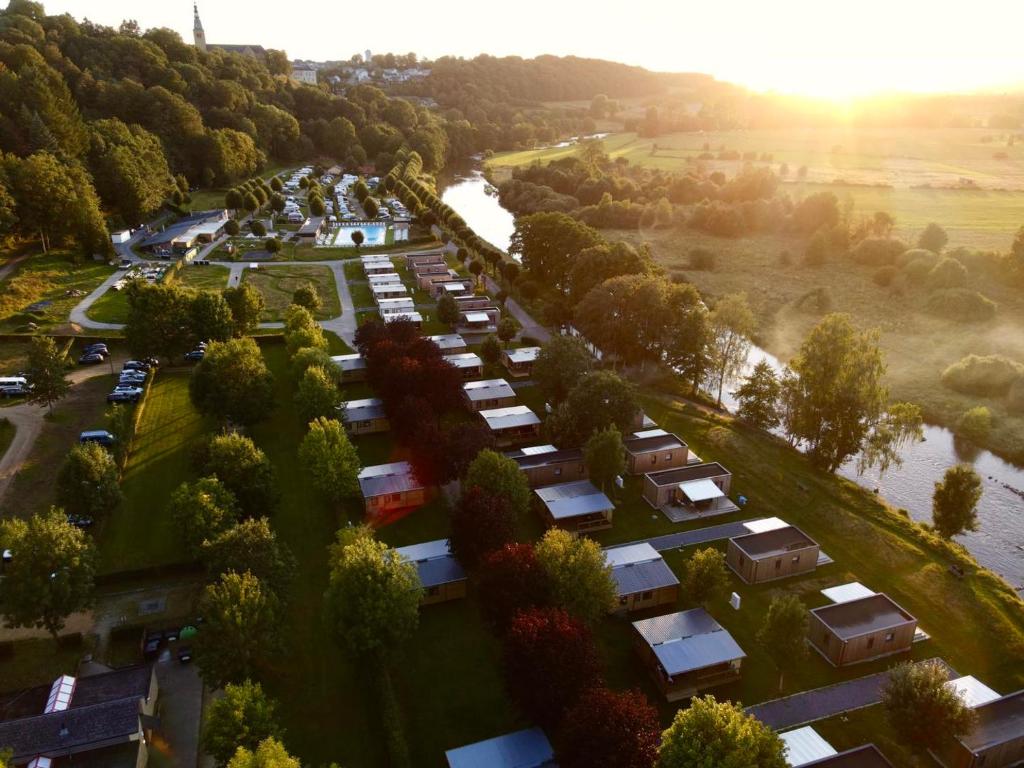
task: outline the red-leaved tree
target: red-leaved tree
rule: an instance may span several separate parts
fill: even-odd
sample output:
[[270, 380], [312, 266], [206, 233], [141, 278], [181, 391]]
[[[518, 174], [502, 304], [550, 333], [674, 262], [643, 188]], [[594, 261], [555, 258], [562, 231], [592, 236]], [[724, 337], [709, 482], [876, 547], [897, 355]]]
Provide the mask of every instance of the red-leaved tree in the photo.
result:
[[591, 634], [585, 625], [561, 609], [543, 608], [519, 612], [512, 621], [505, 636], [503, 659], [507, 688], [512, 698], [527, 716], [545, 728], [555, 728], [584, 691], [601, 683], [597, 653]]
[[488, 554], [481, 560], [477, 575], [481, 609], [484, 618], [499, 632], [504, 632], [518, 612], [551, 604], [550, 584], [546, 573], [537, 561], [532, 544], [514, 543]]
[[450, 515], [450, 550], [463, 566], [472, 569], [476, 567], [482, 557], [514, 541], [515, 527], [515, 516], [506, 500], [486, 492], [478, 487], [472, 487], [464, 491], [457, 505]]
[[656, 760], [660, 734], [658, 713], [639, 690], [614, 692], [600, 686], [585, 691], [565, 717], [558, 753], [558, 764], [563, 768], [651, 768]]

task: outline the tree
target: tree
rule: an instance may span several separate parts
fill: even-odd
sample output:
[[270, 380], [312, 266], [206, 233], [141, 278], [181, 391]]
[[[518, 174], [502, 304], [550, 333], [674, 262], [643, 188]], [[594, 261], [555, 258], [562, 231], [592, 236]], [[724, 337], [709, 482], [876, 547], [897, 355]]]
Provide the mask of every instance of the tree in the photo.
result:
[[626, 468], [625, 451], [621, 434], [613, 424], [604, 429], [594, 432], [585, 444], [584, 455], [589, 478], [599, 486], [601, 490], [606, 492], [617, 476], [623, 474]]
[[779, 671], [779, 692], [783, 690], [784, 676], [785, 672], [799, 666], [807, 655], [806, 639], [808, 623], [808, 610], [797, 596], [790, 594], [776, 596], [771, 603], [757, 637], [758, 641], [768, 652]]
[[354, 655], [362, 655], [393, 649], [412, 636], [418, 624], [419, 606], [422, 589], [415, 565], [403, 559], [381, 542], [374, 540], [372, 531], [365, 527], [338, 531], [338, 542], [331, 547], [329, 555], [330, 581], [325, 596], [326, 624]]
[[317, 490], [335, 502], [347, 497], [356, 496], [359, 492], [358, 477], [361, 467], [357, 453], [342, 425], [336, 419], [318, 418], [309, 423], [309, 430], [299, 447], [299, 457], [303, 466], [310, 474], [312, 483]]
[[535, 547], [537, 561], [547, 575], [554, 603], [587, 624], [592, 626], [605, 617], [615, 604], [616, 586], [611, 574], [611, 566], [607, 563], [604, 552], [596, 542], [586, 537], [577, 537], [563, 529], [550, 528]]
[[265, 307], [265, 302], [261, 293], [249, 283], [242, 282], [239, 286], [225, 289], [223, 295], [230, 308], [234, 325], [233, 332], [236, 337], [244, 336], [252, 333], [258, 326], [261, 314]]
[[549, 418], [547, 427], [554, 441], [561, 447], [573, 447], [581, 445], [596, 431], [613, 426], [623, 433], [632, 432], [637, 419], [641, 412], [634, 385], [609, 371], [595, 371], [584, 376]]
[[354, 245], [357, 250], [362, 245], [365, 240], [365, 236], [362, 230], [356, 230], [351, 233], [350, 237]]
[[283, 730], [277, 721], [277, 702], [267, 696], [259, 683], [247, 679], [239, 684], [227, 684], [221, 697], [215, 698], [209, 703], [202, 732], [202, 750], [220, 765], [225, 765], [239, 748], [256, 749], [263, 740], [270, 738], [283, 738]]
[[746, 363], [751, 344], [749, 339], [756, 326], [753, 314], [743, 293], [725, 295], [717, 301], [709, 317], [711, 332], [709, 383], [715, 388], [717, 405], [721, 406], [722, 393], [725, 383], [734, 379]]
[[558, 763], [561, 768], [652, 768], [658, 752], [659, 735], [659, 719], [657, 711], [640, 690], [611, 691], [602, 686], [585, 691], [566, 717], [563, 726], [562, 747], [559, 751]]
[[756, 428], [766, 431], [773, 429], [780, 423], [779, 401], [781, 394], [781, 385], [770, 363], [766, 360], [761, 360], [733, 393], [738, 402], [737, 415], [744, 421]]
[[882, 382], [885, 366], [879, 349], [877, 331], [857, 332], [846, 315], [829, 314], [811, 331], [791, 365], [793, 373], [785, 382], [787, 404], [786, 429], [793, 440], [804, 442], [813, 461], [832, 473], [848, 458], [856, 454], [873, 425], [883, 413], [888, 394]]
[[509, 250], [511, 255], [520, 257], [523, 265], [537, 281], [551, 284], [560, 291], [565, 289], [569, 271], [577, 255], [585, 249], [600, 244], [603, 240], [595, 230], [566, 214], [557, 212], [540, 212], [517, 218]]
[[168, 513], [179, 529], [188, 548], [193, 555], [198, 555], [205, 541], [217, 537], [234, 526], [239, 516], [238, 505], [233, 493], [222, 484], [215, 475], [192, 482], [183, 482], [171, 495], [168, 506]]
[[316, 312], [322, 305], [322, 301], [318, 292], [316, 285], [311, 282], [307, 282], [296, 289], [293, 295], [292, 302], [293, 304], [304, 307], [311, 312]]
[[250, 223], [250, 229], [255, 236], [260, 237], [265, 237], [267, 233], [266, 225], [260, 220], [254, 218]]
[[219, 435], [212, 438], [206, 448], [202, 463], [204, 473], [215, 476], [236, 498], [241, 514], [250, 517], [268, 516], [274, 508], [277, 500], [277, 484], [273, 467], [264, 452], [248, 437], [233, 432]]
[[113, 509], [122, 499], [118, 468], [113, 456], [106, 448], [95, 442], [73, 445], [59, 472], [56, 481], [58, 503], [70, 514], [97, 516]]
[[269, 253], [273, 255], [279, 253], [282, 249], [282, 244], [280, 240], [275, 237], [268, 237], [264, 242], [264, 249]]
[[728, 591], [729, 577], [724, 555], [718, 550], [711, 548], [696, 550], [685, 563], [682, 585], [683, 590], [691, 602], [705, 607], [711, 602], [723, 596]]
[[337, 369], [326, 350], [314, 347], [299, 348], [292, 357], [291, 364], [291, 376], [299, 382], [307, 369], [316, 366], [320, 367], [327, 371], [334, 381], [337, 377]]
[[974, 469], [968, 465], [961, 464], [947, 469], [942, 480], [935, 483], [932, 506], [933, 512], [933, 525], [936, 532], [946, 540], [966, 532], [978, 530], [977, 505], [981, 498], [983, 491], [982, 481]]
[[72, 613], [88, 608], [93, 602], [96, 552], [91, 539], [80, 529], [67, 522], [65, 514], [58, 508], [52, 508], [49, 512], [26, 519], [16, 517], [0, 520], [0, 550], [9, 550], [14, 554], [5, 568], [3, 587], [0, 591], [0, 612], [9, 628], [25, 627], [44, 628], [55, 637], [63, 627], [65, 618]]
[[438, 298], [436, 311], [438, 321], [452, 328], [458, 323], [460, 316], [460, 309], [457, 302], [454, 297], [447, 293]]
[[225, 208], [236, 211], [244, 207], [244, 197], [238, 188], [231, 188], [225, 195]]
[[532, 545], [524, 543], [510, 543], [482, 558], [477, 575], [481, 610], [486, 620], [503, 634], [515, 616], [522, 611], [551, 605], [551, 586], [546, 572], [539, 563]]
[[513, 618], [504, 639], [503, 662], [507, 688], [512, 698], [527, 716], [546, 729], [556, 727], [584, 691], [593, 686], [599, 675], [597, 654], [591, 634], [584, 624], [559, 608], [523, 610]]
[[339, 414], [338, 409], [341, 404], [341, 394], [335, 382], [333, 375], [324, 368], [319, 366], [310, 366], [303, 374], [296, 391], [295, 400], [301, 417], [305, 424], [317, 418], [337, 418]]
[[213, 342], [207, 348], [204, 358], [194, 369], [189, 385], [191, 400], [199, 412], [219, 419], [249, 425], [265, 419], [274, 405], [273, 376], [267, 368], [259, 348], [251, 338], [239, 338], [224, 342]]
[[514, 541], [516, 520], [505, 498], [488, 494], [477, 487], [471, 487], [460, 497], [459, 502], [451, 512], [449, 544], [452, 554], [466, 568], [475, 568], [484, 556]]
[[922, 662], [903, 662], [892, 668], [882, 692], [882, 703], [893, 729], [916, 745], [933, 748], [938, 747], [946, 738], [962, 736], [970, 732], [977, 720], [977, 713], [967, 705], [956, 690], [948, 686], [949, 672], [945, 665], [934, 659]]
[[189, 309], [189, 314], [192, 333], [192, 337], [197, 340], [216, 341], [225, 341], [231, 338], [235, 329], [235, 320], [231, 309], [226, 299], [222, 295], [206, 291], [197, 291], [191, 298]]
[[900, 467], [903, 462], [903, 450], [909, 443], [923, 440], [923, 416], [920, 406], [910, 403], [892, 403], [875, 423], [863, 442], [857, 462], [858, 471], [862, 473], [869, 467], [878, 466], [880, 476], [888, 471], [891, 466]]
[[506, 316], [499, 321], [497, 328], [497, 336], [507, 346], [510, 341], [515, 338], [519, 328], [518, 324], [514, 318]]
[[490, 449], [481, 451], [469, 466], [463, 484], [464, 489], [478, 488], [486, 494], [504, 499], [508, 504], [511, 513], [517, 520], [528, 514], [531, 494], [528, 482], [515, 461]]
[[281, 625], [280, 607], [278, 597], [249, 572], [241, 573], [230, 572], [222, 575], [218, 581], [206, 586], [200, 598], [198, 608], [204, 622], [195, 640], [195, 654], [204, 682], [212, 688], [254, 677], [256, 672], [276, 649], [279, 643], [278, 633]]
[[502, 348], [499, 339], [493, 334], [488, 334], [484, 339], [479, 350], [479, 354], [484, 363], [490, 365], [496, 365], [500, 359]]
[[250, 572], [278, 595], [282, 595], [291, 582], [296, 565], [295, 560], [288, 548], [278, 540], [266, 517], [243, 520], [215, 536], [206, 538], [201, 547], [200, 556], [206, 569], [208, 578], [215, 579], [228, 572]]
[[747, 768], [752, 765], [761, 768], [786, 768], [785, 744], [775, 732], [752, 715], [746, 714], [740, 706], [731, 702], [717, 702], [713, 695], [692, 698], [690, 708], [677, 710], [671, 725], [662, 735], [657, 768]]
[[976, 443], [982, 443], [988, 436], [992, 428], [992, 414], [986, 406], [976, 406], [965, 411], [957, 420], [955, 427], [956, 433]]
[[125, 291], [128, 307], [124, 333], [130, 351], [137, 357], [154, 356], [169, 358], [177, 356], [193, 342], [190, 312], [191, 296], [189, 292], [176, 286], [161, 283], [151, 284], [143, 280], [135, 280], [130, 282]]
[[918, 247], [929, 250], [935, 253], [940, 253], [948, 242], [948, 236], [945, 230], [941, 226], [933, 222], [927, 225], [918, 238]]
[[484, 265], [479, 259], [473, 259], [469, 264], [467, 268], [477, 283], [480, 281], [480, 277], [484, 270]]
[[46, 336], [36, 336], [31, 338], [28, 356], [28, 377], [33, 386], [26, 400], [46, 405], [52, 415], [53, 404], [63, 398], [70, 389], [70, 383], [66, 376], [66, 354], [57, 348], [53, 338]]
[[240, 746], [225, 768], [302, 768], [299, 760], [291, 756], [281, 742], [273, 738], [268, 738], [259, 744], [255, 752]]
[[531, 376], [547, 400], [554, 405], [560, 404], [568, 395], [570, 391], [592, 368], [593, 358], [582, 341], [572, 336], [558, 335], [553, 337], [542, 346], [533, 365]]

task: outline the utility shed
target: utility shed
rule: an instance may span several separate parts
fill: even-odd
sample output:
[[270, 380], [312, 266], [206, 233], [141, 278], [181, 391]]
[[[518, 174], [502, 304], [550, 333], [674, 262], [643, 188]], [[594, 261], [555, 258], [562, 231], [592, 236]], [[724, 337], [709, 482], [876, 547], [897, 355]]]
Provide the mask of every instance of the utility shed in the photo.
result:
[[809, 763], [836, 755], [837, 751], [811, 726], [806, 726], [783, 733], [778, 734], [786, 746], [786, 762], [793, 768], [798, 768]]
[[892, 768], [892, 763], [872, 744], [868, 744], [808, 763], [804, 764], [803, 768]]
[[911, 650], [918, 621], [886, 595], [879, 593], [858, 599], [817, 608], [810, 610], [808, 634], [811, 645], [835, 666], [845, 666]]
[[552, 445], [528, 446], [505, 454], [519, 465], [520, 470], [524, 473], [531, 488], [535, 488], [585, 478], [587, 474], [586, 464], [582, 450], [578, 449], [561, 450]]
[[531, 728], [446, 751], [446, 757], [449, 768], [556, 768], [553, 748], [541, 728]]
[[735, 681], [740, 677], [742, 661], [746, 655], [730, 634], [703, 607], [690, 610], [651, 618], [632, 623], [636, 634], [636, 648], [655, 683], [670, 703], [691, 697], [705, 689]]
[[772, 530], [735, 537], [729, 540], [726, 559], [727, 565], [747, 584], [756, 584], [810, 572], [816, 569], [820, 546], [800, 529], [790, 525]]
[[626, 452], [626, 474], [634, 475], [686, 466], [688, 462], [688, 445], [677, 436], [662, 429], [652, 429], [634, 433], [622, 441]]
[[611, 528], [614, 505], [589, 479], [537, 488], [533, 494], [543, 518], [550, 528], [556, 526], [577, 534]]
[[627, 612], [674, 604], [679, 594], [679, 580], [660, 554], [648, 542], [609, 548], [605, 550], [606, 560], [612, 569], [612, 577], [616, 584], [618, 600], [618, 610]]
[[425, 503], [430, 495], [430, 490], [418, 481], [409, 462], [403, 461], [366, 467], [359, 473], [358, 480], [364, 500], [367, 515], [374, 518], [386, 513], [419, 506]]
[[416, 567], [424, 592], [420, 605], [427, 605], [465, 597], [467, 577], [464, 570], [451, 553], [448, 541], [443, 539], [394, 549], [400, 557], [413, 563]]
[[1020, 690], [974, 708], [978, 720], [970, 733], [955, 740], [951, 739], [940, 753], [935, 755], [946, 768], [1007, 768], [1018, 765], [1024, 760], [1024, 690]]

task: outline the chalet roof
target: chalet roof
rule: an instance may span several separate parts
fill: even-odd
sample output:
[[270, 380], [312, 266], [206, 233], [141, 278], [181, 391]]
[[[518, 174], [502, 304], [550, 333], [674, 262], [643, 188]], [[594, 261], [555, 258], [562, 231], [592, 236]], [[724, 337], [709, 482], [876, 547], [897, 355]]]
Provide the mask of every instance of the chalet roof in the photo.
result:
[[465, 580], [467, 574], [451, 553], [448, 540], [443, 539], [394, 549], [396, 554], [416, 565], [422, 587], [428, 588], [458, 581]]
[[890, 598], [884, 594], [878, 593], [858, 599], [811, 609], [813, 613], [840, 639], [849, 639], [884, 629], [897, 627], [917, 620], [904, 610]]
[[659, 487], [678, 485], [685, 482], [727, 476], [732, 474], [720, 464], [716, 462], [707, 463], [671, 469], [646, 474], [646, 477]]
[[781, 555], [793, 551], [804, 549], [815, 546], [816, 542], [798, 528], [790, 525], [782, 528], [734, 537], [731, 541], [752, 559], [757, 559]]
[[540, 446], [532, 446], [504, 454], [518, 463], [520, 469], [527, 469], [568, 462], [579, 462], [583, 460], [583, 451], [579, 449], [558, 449], [553, 445], [544, 445]]
[[449, 768], [543, 768], [554, 765], [554, 751], [543, 731], [537, 727], [508, 734], [447, 751], [446, 756]]
[[574, 482], [558, 484], [537, 489], [534, 492], [546, 507], [554, 519], [560, 520], [614, 510], [614, 504], [595, 486], [588, 480], [579, 480]]
[[516, 396], [515, 392], [505, 379], [491, 379], [468, 382], [463, 385], [464, 392], [469, 400], [474, 402], [483, 400], [512, 398]]
[[358, 474], [358, 480], [363, 497], [366, 498], [423, 489], [423, 485], [416, 479], [410, 463], [405, 461], [397, 462], [366, 467]]
[[478, 413], [492, 431], [494, 431], [541, 424], [539, 417], [528, 407], [524, 405], [519, 405], [502, 408], [483, 410]]
[[745, 654], [729, 633], [702, 608], [655, 617], [632, 623], [635, 629], [648, 644], [668, 675], [672, 676], [744, 658]]
[[632, 455], [654, 452], [668, 451], [687, 447], [686, 443], [674, 434], [659, 429], [636, 433], [624, 439], [623, 444], [626, 451]]
[[975, 708], [978, 719], [970, 734], [959, 739], [969, 749], [975, 753], [1024, 736], [1024, 690], [1020, 690]]
[[606, 560], [612, 568], [612, 577], [616, 583], [618, 596], [628, 595], [680, 584], [678, 579], [658, 552], [649, 543], [643, 543], [605, 549]]

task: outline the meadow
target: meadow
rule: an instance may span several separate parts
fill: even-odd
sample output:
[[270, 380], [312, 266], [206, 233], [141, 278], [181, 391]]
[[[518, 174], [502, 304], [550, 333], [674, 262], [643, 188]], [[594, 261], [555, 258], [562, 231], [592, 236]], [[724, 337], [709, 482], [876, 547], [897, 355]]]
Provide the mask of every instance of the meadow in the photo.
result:
[[337, 318], [342, 312], [333, 273], [327, 266], [304, 265], [264, 267], [258, 271], [246, 269], [243, 279], [257, 289], [265, 299], [265, 308], [260, 320], [267, 322], [283, 320], [284, 312], [290, 304], [295, 290], [309, 283], [314, 284], [318, 291], [322, 305], [313, 315], [318, 319]]
[[84, 263], [76, 262], [68, 252], [58, 251], [42, 254], [30, 248], [28, 258], [16, 266], [12, 274], [0, 284], [0, 332], [27, 332], [30, 322], [43, 331], [62, 332], [69, 330], [68, 317], [70, 310], [114, 271], [108, 264], [90, 261]]

